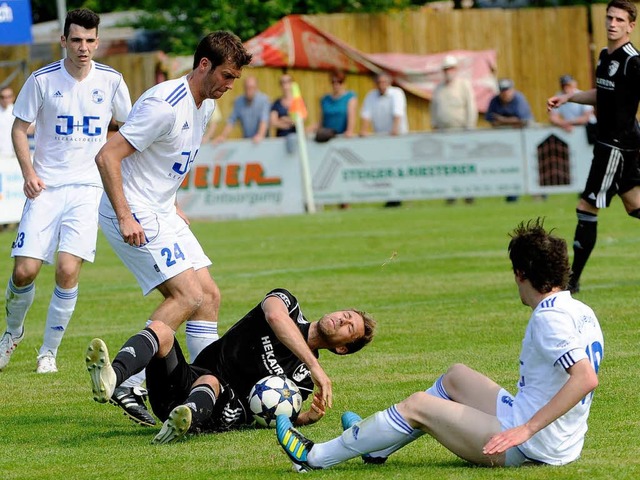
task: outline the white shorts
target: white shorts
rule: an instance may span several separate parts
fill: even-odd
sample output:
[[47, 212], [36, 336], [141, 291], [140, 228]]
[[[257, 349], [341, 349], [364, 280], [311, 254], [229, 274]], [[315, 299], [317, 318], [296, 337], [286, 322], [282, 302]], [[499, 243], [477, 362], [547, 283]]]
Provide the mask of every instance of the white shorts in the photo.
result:
[[[501, 425], [502, 431], [515, 427], [513, 417], [513, 408], [514, 396], [504, 389], [501, 389], [498, 394], [496, 400], [496, 415]], [[514, 467], [521, 466], [525, 464], [541, 464], [543, 463], [530, 458], [525, 454], [519, 446], [510, 448], [506, 453], [505, 467]]]
[[16, 238], [12, 246], [11, 257], [21, 256], [39, 259], [48, 264], [53, 263], [56, 250], [72, 254], [92, 263], [95, 257], [98, 226], [98, 207], [103, 188], [86, 185], [69, 185], [58, 187], [49, 187], [41, 192], [38, 197], [26, 200]]
[[122, 261], [135, 276], [145, 296], [163, 282], [191, 268], [197, 270], [210, 266], [211, 262], [203, 250], [197, 239], [183, 219], [176, 214], [163, 219], [153, 212], [141, 212], [133, 215], [143, 228], [148, 242], [140, 247], [132, 246], [125, 243], [119, 229], [119, 225], [116, 218], [100, 215], [100, 225], [111, 246]]

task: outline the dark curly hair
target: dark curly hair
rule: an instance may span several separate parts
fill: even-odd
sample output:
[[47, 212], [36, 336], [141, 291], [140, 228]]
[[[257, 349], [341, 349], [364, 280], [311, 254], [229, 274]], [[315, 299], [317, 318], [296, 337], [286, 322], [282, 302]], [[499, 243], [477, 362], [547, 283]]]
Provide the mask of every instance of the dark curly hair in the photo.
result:
[[252, 54], [248, 53], [244, 47], [240, 38], [231, 32], [227, 31], [217, 31], [209, 34], [202, 39], [195, 50], [193, 68], [196, 69], [202, 58], [208, 58], [212, 63], [214, 69], [228, 61], [237, 68], [242, 68], [250, 63], [252, 58]]
[[508, 248], [509, 255], [514, 273], [530, 281], [532, 286], [540, 293], [548, 293], [554, 288], [566, 289], [569, 280], [570, 270], [568, 251], [566, 241], [552, 234], [553, 230], [547, 232], [544, 228], [544, 219], [539, 218], [521, 223], [509, 234], [511, 238]]

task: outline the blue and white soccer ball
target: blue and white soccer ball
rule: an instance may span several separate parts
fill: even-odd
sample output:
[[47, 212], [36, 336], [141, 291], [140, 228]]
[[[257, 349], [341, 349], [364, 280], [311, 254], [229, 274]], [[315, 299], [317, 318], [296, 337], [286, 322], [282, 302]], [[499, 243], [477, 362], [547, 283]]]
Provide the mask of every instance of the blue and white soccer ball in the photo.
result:
[[249, 406], [256, 423], [259, 426], [271, 428], [275, 427], [275, 420], [277, 415], [283, 414], [294, 420], [299, 413], [302, 405], [302, 397], [296, 384], [291, 380], [284, 376], [271, 375], [263, 378], [257, 382], [251, 390], [249, 396]]

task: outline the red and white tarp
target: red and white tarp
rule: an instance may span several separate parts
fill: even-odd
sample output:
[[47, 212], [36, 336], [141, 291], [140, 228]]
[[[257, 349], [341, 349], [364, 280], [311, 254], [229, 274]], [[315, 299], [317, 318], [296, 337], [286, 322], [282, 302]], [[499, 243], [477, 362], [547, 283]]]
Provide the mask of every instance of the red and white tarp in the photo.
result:
[[400, 53], [364, 53], [359, 51], [333, 36], [319, 29], [297, 14], [285, 17], [260, 34], [244, 43], [253, 56], [252, 66], [303, 68], [322, 70], [340, 69], [346, 72], [361, 73], [388, 72], [393, 78], [395, 83], [413, 94], [429, 100], [435, 87], [442, 79], [442, 61], [445, 55], [453, 55], [458, 61], [459, 75], [470, 80], [474, 90], [478, 107], [481, 112], [485, 112], [491, 98], [497, 92], [495, 75], [496, 65], [496, 50], [471, 51], [465, 50], [449, 51], [431, 55], [420, 55]]

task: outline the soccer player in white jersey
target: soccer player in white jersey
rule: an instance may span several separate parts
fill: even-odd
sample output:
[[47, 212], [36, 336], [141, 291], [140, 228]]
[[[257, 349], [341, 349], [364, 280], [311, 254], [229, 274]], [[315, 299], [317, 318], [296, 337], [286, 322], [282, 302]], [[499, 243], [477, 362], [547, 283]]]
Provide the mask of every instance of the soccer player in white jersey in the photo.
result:
[[[39, 351], [36, 372], [41, 373], [57, 372], [56, 354], [75, 307], [78, 294], [78, 281], [82, 263], [94, 261], [98, 224], [97, 212], [102, 189], [100, 177], [93, 158], [106, 140], [108, 127], [112, 118], [123, 123], [132, 107], [129, 92], [121, 74], [110, 67], [92, 61], [99, 43], [98, 34], [99, 16], [88, 9], [77, 9], [67, 13], [61, 43], [67, 54], [65, 59], [55, 62], [36, 71], [28, 78], [15, 103], [12, 139], [24, 179], [24, 192], [27, 198], [11, 254], [14, 259], [14, 267], [6, 291], [7, 328], [0, 342], [0, 370], [6, 367], [15, 348], [24, 337], [24, 321], [35, 295], [35, 282], [43, 263], [53, 263], [57, 248], [55, 286], [48, 309], [43, 343]], [[33, 121], [38, 125], [35, 132], [35, 148], [32, 164], [27, 131]]]
[[[147, 324], [155, 320], [163, 322], [175, 331], [186, 320], [187, 347], [192, 360], [207, 345], [218, 338], [217, 325], [220, 292], [208, 269], [211, 262], [190, 229], [188, 220], [176, 203], [176, 193], [196, 156], [207, 124], [215, 108], [215, 101], [231, 88], [251, 58], [239, 38], [230, 32], [219, 31], [207, 35], [199, 44], [195, 52], [192, 72], [180, 78], [163, 82], [144, 93], [135, 104], [125, 124], [99, 151], [96, 160], [105, 188], [99, 210], [101, 227], [115, 252], [135, 276], [145, 295], [156, 289], [165, 297], [149, 318]], [[132, 377], [115, 390], [112, 401], [120, 405], [133, 420], [144, 425], [155, 424], [139, 395], [137, 404], [130, 402], [130, 395], [121, 399], [122, 389], [138, 389], [145, 376], [142, 371], [136, 378]]]
[[328, 467], [359, 455], [368, 463], [382, 463], [390, 454], [426, 433], [458, 456], [476, 465], [517, 467], [526, 464], [562, 465], [576, 460], [581, 454], [594, 390], [598, 384], [597, 372], [604, 353], [604, 341], [598, 321], [590, 307], [572, 297], [567, 288], [570, 270], [566, 242], [546, 231], [540, 219], [518, 225], [511, 235], [509, 253], [521, 301], [533, 310], [526, 329], [521, 352], [518, 391], [514, 397], [494, 381], [462, 364], [455, 364], [426, 391], [413, 394], [403, 401], [363, 420], [351, 411], [342, 415], [343, 434], [325, 443], [314, 443], [295, 430], [286, 416], [278, 416], [276, 430], [278, 440], [298, 471]]

